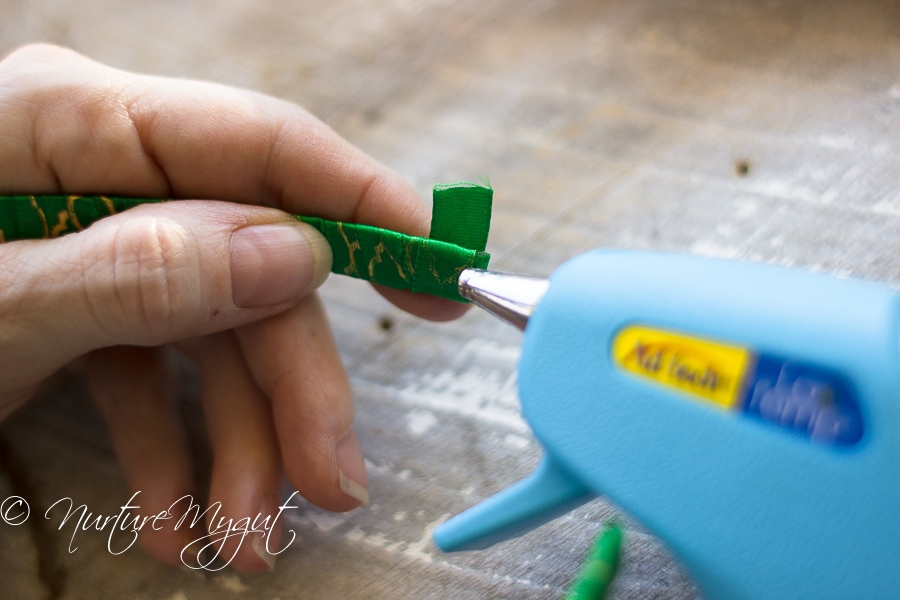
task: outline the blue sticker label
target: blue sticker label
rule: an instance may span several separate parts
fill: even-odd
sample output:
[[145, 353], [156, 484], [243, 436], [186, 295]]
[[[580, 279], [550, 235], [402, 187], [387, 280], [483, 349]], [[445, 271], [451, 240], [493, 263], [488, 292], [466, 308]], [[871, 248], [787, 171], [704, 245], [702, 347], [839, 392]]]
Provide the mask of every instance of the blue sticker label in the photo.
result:
[[742, 409], [744, 413], [801, 434], [813, 440], [830, 444], [847, 445], [855, 444], [862, 437], [863, 427], [860, 411], [849, 385], [837, 374], [815, 366], [791, 362], [761, 353], [757, 358], [755, 369], [748, 373], [746, 391]]

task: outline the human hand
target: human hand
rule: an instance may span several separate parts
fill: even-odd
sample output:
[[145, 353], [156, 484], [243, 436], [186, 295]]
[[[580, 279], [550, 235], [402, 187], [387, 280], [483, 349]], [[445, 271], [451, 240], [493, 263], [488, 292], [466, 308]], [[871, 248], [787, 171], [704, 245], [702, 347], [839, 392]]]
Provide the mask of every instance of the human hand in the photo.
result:
[[[68, 50], [44, 45], [21, 48], [0, 63], [0, 194], [95, 194], [200, 199], [142, 206], [101, 220], [81, 233], [50, 240], [0, 244], [0, 419], [27, 401], [43, 380], [70, 362], [85, 355], [90, 389], [109, 427], [113, 444], [144, 515], [156, 514], [193, 490], [193, 466], [178, 408], [168, 345], [175, 342], [200, 365], [204, 413], [214, 454], [210, 502], [222, 502], [220, 517], [237, 519], [277, 513], [283, 472], [304, 497], [327, 510], [347, 511], [367, 501], [367, 481], [362, 454], [354, 430], [351, 391], [322, 306], [314, 291], [330, 271], [331, 251], [319, 233], [287, 216], [290, 212], [385, 227], [416, 235], [428, 235], [429, 214], [413, 189], [396, 174], [359, 151], [303, 109], [263, 95], [212, 84], [137, 75], [108, 68]], [[466, 307], [446, 300], [394, 290], [378, 289], [400, 308], [427, 319], [446, 320], [459, 316]], [[178, 564], [182, 549], [198, 535], [168, 527], [142, 530], [139, 539], [154, 556]], [[238, 548], [232, 539], [221, 551], [241, 571], [270, 569], [275, 558], [263, 551], [258, 536]], [[276, 531], [269, 548], [278, 548]]]

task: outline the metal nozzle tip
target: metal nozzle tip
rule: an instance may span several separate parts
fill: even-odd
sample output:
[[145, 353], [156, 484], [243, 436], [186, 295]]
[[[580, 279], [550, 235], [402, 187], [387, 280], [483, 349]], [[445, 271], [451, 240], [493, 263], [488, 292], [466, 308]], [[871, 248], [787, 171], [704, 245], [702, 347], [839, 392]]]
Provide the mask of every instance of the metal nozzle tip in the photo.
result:
[[494, 315], [524, 331], [532, 312], [549, 287], [549, 281], [541, 278], [514, 275], [477, 269], [465, 269], [458, 279], [458, 288], [460, 295]]

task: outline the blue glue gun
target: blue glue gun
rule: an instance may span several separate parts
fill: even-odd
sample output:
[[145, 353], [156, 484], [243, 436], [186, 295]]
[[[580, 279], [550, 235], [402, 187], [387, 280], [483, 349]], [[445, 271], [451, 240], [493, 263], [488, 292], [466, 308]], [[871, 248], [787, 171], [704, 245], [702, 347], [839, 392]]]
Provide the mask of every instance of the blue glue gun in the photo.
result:
[[900, 296], [886, 287], [778, 267], [671, 254], [598, 250], [576, 257], [557, 270], [548, 281], [467, 270], [460, 279], [461, 294], [525, 330], [518, 376], [523, 415], [546, 450], [541, 463], [531, 476], [439, 526], [433, 537], [443, 551], [481, 549], [525, 532], [601, 494], [611, 499], [667, 544], [708, 599], [900, 598]]

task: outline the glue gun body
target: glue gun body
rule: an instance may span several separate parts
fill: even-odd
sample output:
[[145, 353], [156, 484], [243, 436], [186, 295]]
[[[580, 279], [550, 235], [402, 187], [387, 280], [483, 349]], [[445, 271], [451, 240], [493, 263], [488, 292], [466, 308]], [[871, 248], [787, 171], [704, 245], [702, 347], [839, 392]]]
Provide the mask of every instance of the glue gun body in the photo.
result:
[[597, 250], [572, 259], [555, 272], [527, 315], [518, 379], [523, 414], [546, 453], [534, 474], [437, 528], [434, 541], [445, 551], [478, 549], [521, 534], [599, 495], [609, 498], [667, 544], [709, 599], [895, 597], [900, 585], [900, 403], [900, 297], [887, 287], [776, 267], [671, 254]]

